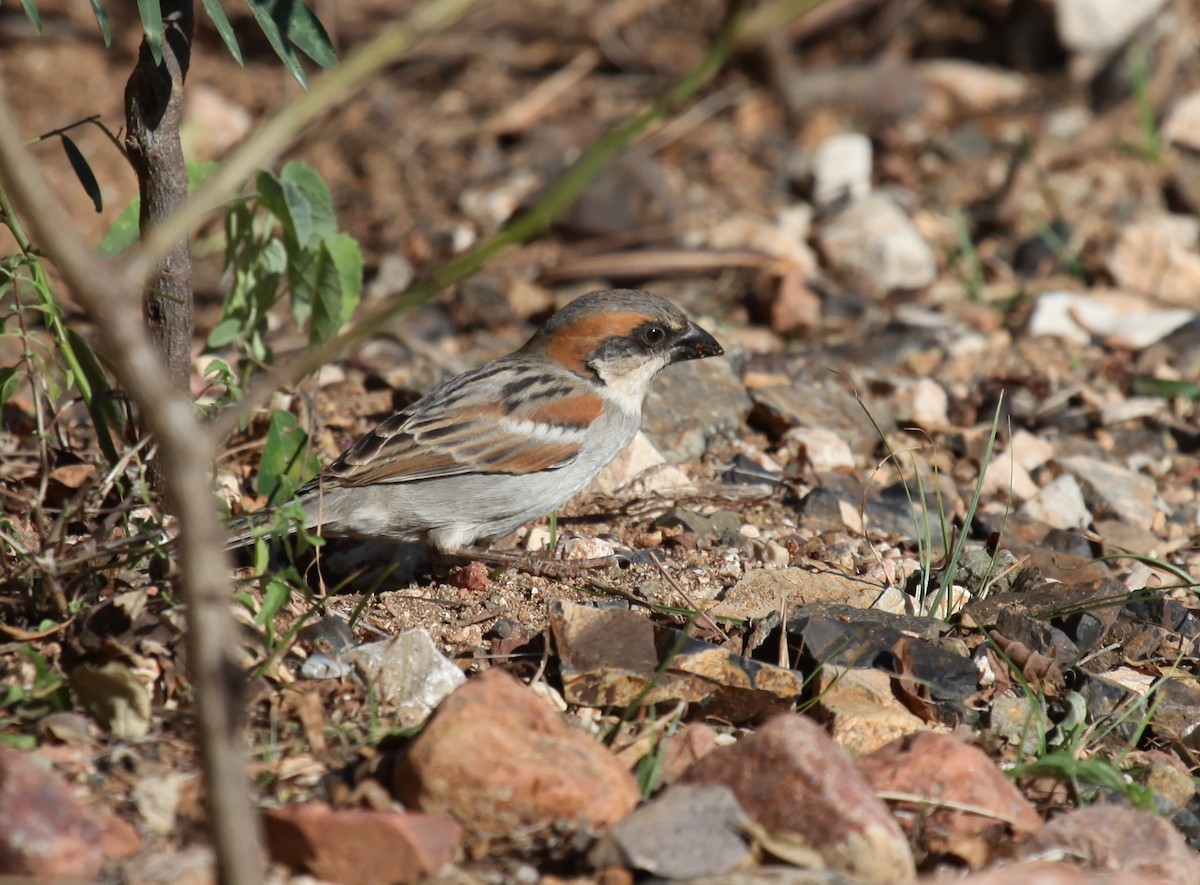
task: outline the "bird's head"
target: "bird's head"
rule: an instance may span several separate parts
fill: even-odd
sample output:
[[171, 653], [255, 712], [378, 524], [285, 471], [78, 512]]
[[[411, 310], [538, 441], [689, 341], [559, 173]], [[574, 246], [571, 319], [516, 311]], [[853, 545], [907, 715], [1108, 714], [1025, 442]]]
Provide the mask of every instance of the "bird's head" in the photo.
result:
[[666, 367], [677, 362], [723, 355], [723, 349], [707, 331], [691, 321], [671, 302], [660, 296], [642, 290], [603, 290], [581, 296], [551, 317], [525, 346], [525, 352], [539, 354], [567, 369], [602, 385], [614, 397], [638, 406], [654, 378]]

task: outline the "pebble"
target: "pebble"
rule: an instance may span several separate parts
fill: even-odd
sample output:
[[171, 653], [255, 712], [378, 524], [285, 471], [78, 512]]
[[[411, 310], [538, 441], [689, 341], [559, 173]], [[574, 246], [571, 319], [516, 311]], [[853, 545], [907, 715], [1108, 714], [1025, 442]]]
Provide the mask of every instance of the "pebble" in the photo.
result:
[[733, 792], [724, 785], [698, 786], [679, 784], [668, 789], [657, 799], [639, 808], [614, 826], [591, 852], [590, 859], [595, 867], [624, 866], [669, 879], [692, 879], [723, 874], [743, 864], [749, 857], [750, 849], [742, 830], [747, 819]]
[[1054, 7], [1059, 38], [1070, 53], [1098, 54], [1114, 50], [1127, 41], [1141, 26], [1166, 5], [1166, 0], [1055, 0]]
[[830, 666], [821, 668], [819, 675], [818, 707], [824, 721], [828, 720], [833, 740], [839, 747], [856, 756], [872, 752], [901, 737], [929, 729], [931, 725], [901, 705], [893, 689], [894, 675], [880, 670], [854, 669]]
[[[1168, 885], [1200, 885], [1200, 869], [1194, 853], [1171, 823], [1158, 815], [1125, 807], [1098, 804], [1059, 815], [1045, 825], [1019, 848], [1019, 856], [1031, 859], [1066, 855], [1086, 869], [1141, 877]], [[1017, 867], [1008, 869], [1009, 881], [1024, 880]]]
[[[1087, 344], [1096, 336], [1114, 345], [1134, 350], [1141, 350], [1159, 341], [1195, 318], [1195, 312], [1185, 308], [1152, 308], [1142, 298], [1117, 292], [1094, 290], [1086, 294], [1070, 292], [1050, 292], [1039, 296], [1026, 328], [1030, 336], [1056, 336], [1077, 344]], [[1196, 284], [1200, 289], [1200, 266]]]
[[731, 747], [715, 748], [690, 768], [680, 783], [701, 784], [724, 784], [730, 788], [748, 815], [767, 832], [816, 853], [828, 868], [853, 874], [868, 883], [897, 883], [915, 878], [914, 860], [907, 841], [895, 820], [845, 753], [837, 747], [823, 729], [812, 720], [794, 713], [778, 715]]
[[[1180, 307], [1190, 307], [1196, 304], [1196, 293], [1200, 286], [1200, 256], [1195, 248], [1200, 231], [1200, 219], [1184, 215], [1161, 215], [1129, 224], [1122, 228], [1108, 260], [1109, 269], [1119, 288], [1143, 294]], [[1147, 311], [1145, 315], [1158, 318], [1158, 325], [1167, 325], [1165, 317], [1190, 315], [1191, 311]], [[1174, 330], [1175, 326], [1162, 333], [1162, 337]]]
[[1044, 486], [1018, 510], [1018, 515], [1033, 519], [1053, 528], [1062, 529], [1080, 528], [1090, 524], [1092, 517], [1085, 502], [1082, 490], [1075, 477], [1068, 473], [1061, 476]]
[[949, 425], [948, 411], [949, 399], [946, 392], [941, 385], [929, 378], [899, 381], [890, 399], [895, 419], [903, 424], [913, 424], [925, 429], [941, 428]]
[[891, 198], [882, 194], [874, 193], [846, 207], [822, 226], [818, 236], [820, 247], [833, 268], [882, 296], [898, 290], [920, 289], [933, 282], [937, 273], [937, 258], [911, 220]]
[[[1015, 837], [1021, 838], [1037, 831], [1042, 826], [1041, 816], [983, 751], [948, 734], [925, 732], [901, 738], [857, 760], [858, 769], [875, 791], [911, 794], [931, 799], [930, 805], [900, 801], [896, 803], [896, 818], [908, 831], [924, 854], [959, 857], [975, 870], [991, 860], [998, 841], [998, 822], [1003, 822]], [[939, 802], [958, 803], [982, 810], [981, 815], [941, 806]]]
[[872, 182], [873, 150], [871, 140], [865, 135], [858, 133], [841, 133], [832, 136], [821, 143], [814, 152], [812, 162], [813, 180], [813, 201], [818, 208], [825, 208], [844, 202], [853, 202], [866, 197], [871, 191]]
[[63, 778], [39, 764], [33, 755], [0, 747], [0, 876], [9, 876], [90, 880], [99, 875], [104, 859], [101, 849], [101, 828], [95, 817], [79, 800]]
[[786, 432], [781, 442], [788, 449], [791, 462], [803, 465], [819, 474], [833, 471], [844, 468], [853, 468], [855, 464], [854, 456], [848, 443], [836, 432], [828, 428], [820, 427], [795, 427]]
[[632, 773], [592, 736], [569, 727], [560, 714], [507, 672], [492, 669], [475, 676], [446, 699], [394, 768], [393, 792], [407, 807], [450, 814], [470, 832], [481, 837], [530, 837], [536, 834], [559, 834], [575, 829], [587, 832], [602, 830], [626, 816], [640, 801], [640, 792]]
[[401, 885], [426, 881], [452, 859], [462, 835], [462, 828], [450, 815], [409, 813], [365, 808], [334, 808], [323, 802], [314, 801], [265, 810], [263, 817], [264, 831], [272, 859], [296, 872], [304, 871], [322, 880], [348, 885]]
[[1176, 100], [1167, 113], [1162, 126], [1162, 136], [1168, 144], [1181, 146], [1194, 151], [1200, 151], [1200, 90], [1194, 90]]
[[338, 679], [348, 676], [353, 670], [353, 666], [347, 662], [335, 659], [323, 653], [317, 652], [306, 658], [301, 665], [299, 672], [302, 678], [311, 680]]
[[1095, 513], [1104, 512], [1141, 530], [1150, 530], [1159, 511], [1156, 484], [1153, 478], [1106, 461], [1083, 456], [1060, 458], [1058, 464], [1081, 483], [1085, 493], [1085, 499]]
[[343, 660], [358, 667], [360, 671], [373, 685], [378, 700], [394, 706], [396, 723], [401, 727], [411, 727], [423, 723], [440, 703], [466, 680], [462, 671], [451, 661], [439, 652], [429, 634], [418, 627], [382, 641], [361, 645], [345, 654]]

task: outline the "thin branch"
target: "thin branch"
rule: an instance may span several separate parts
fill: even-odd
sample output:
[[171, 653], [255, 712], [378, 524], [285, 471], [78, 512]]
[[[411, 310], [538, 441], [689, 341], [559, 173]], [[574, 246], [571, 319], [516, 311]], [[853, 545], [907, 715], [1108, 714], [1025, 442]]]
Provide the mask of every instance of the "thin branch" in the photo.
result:
[[221, 881], [227, 885], [247, 885], [261, 881], [261, 859], [258, 821], [247, 778], [247, 758], [241, 728], [243, 704], [237, 689], [246, 682], [232, 651], [236, 635], [231, 612], [230, 562], [223, 550], [223, 535], [211, 492], [212, 437], [198, 421], [189, 398], [173, 386], [141, 322], [140, 281], [130, 285], [129, 276], [89, 251], [72, 220], [19, 141], [17, 125], [0, 82], [0, 181], [39, 241], [97, 325], [103, 350], [120, 382], [140, 406], [148, 429], [158, 442], [178, 514], [181, 583], [188, 605], [187, 651], [196, 697], [198, 736], [208, 791], [210, 829], [217, 850]]

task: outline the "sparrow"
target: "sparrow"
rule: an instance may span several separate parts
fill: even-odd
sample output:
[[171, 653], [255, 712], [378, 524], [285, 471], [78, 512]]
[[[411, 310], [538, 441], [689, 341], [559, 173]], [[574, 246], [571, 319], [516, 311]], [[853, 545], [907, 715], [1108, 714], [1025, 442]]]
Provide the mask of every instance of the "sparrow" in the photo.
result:
[[[479, 547], [559, 508], [585, 487], [631, 442], [640, 428], [643, 400], [654, 377], [673, 363], [723, 355], [721, 344], [664, 297], [641, 290], [602, 290], [581, 296], [553, 315], [519, 350], [456, 376], [378, 425], [296, 493], [310, 530], [324, 537], [423, 543], [446, 556], [512, 563], [517, 556]], [[256, 535], [251, 529], [231, 538], [230, 547], [244, 545]]]

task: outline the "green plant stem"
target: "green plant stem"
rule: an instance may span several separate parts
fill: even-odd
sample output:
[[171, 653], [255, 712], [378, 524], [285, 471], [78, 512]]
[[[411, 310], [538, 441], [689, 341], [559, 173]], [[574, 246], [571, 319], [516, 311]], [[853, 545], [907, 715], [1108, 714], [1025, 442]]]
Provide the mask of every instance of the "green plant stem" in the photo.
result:
[[118, 457], [109, 429], [107, 408], [99, 402], [88, 376], [71, 342], [58, 305], [49, 296], [50, 286], [39, 256], [16, 213], [5, 188], [0, 183], [0, 220], [11, 232], [18, 247], [26, 258], [33, 277], [33, 288], [37, 291], [46, 325], [52, 335], [83, 402], [91, 415], [96, 429], [97, 440], [109, 464], [116, 464]]
[[695, 94], [719, 72], [736, 50], [759, 40], [778, 27], [778, 22], [787, 20], [816, 5], [821, 0], [777, 0], [749, 14], [735, 15], [723, 28], [697, 66], [680, 78], [663, 96], [615, 126], [586, 150], [562, 175], [533, 207], [511, 220], [502, 229], [443, 265], [396, 297], [378, 305], [345, 331], [249, 384], [245, 399], [221, 413], [213, 423], [219, 440], [235, 430], [271, 392], [316, 370], [352, 345], [376, 335], [391, 319], [432, 299], [439, 291], [469, 278], [502, 250], [530, 239], [548, 228], [578, 197], [590, 182], [623, 150], [651, 124], [680, 111]]

